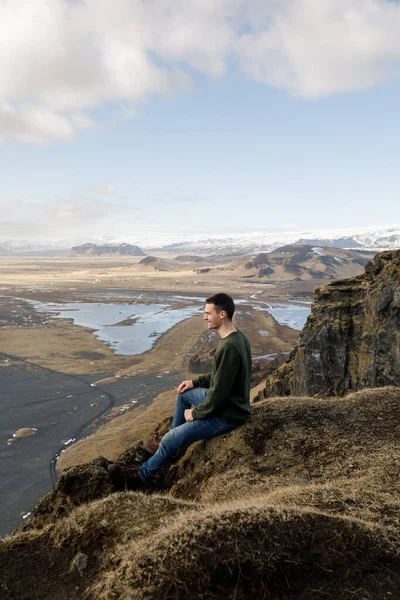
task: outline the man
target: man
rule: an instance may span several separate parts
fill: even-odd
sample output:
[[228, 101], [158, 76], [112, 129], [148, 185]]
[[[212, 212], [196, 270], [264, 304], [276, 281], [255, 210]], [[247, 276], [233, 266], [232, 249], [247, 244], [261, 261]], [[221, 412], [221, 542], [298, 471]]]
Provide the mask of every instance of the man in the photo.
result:
[[192, 380], [185, 380], [178, 387], [175, 414], [169, 432], [164, 435], [159, 445], [146, 441], [143, 446], [152, 455], [138, 470], [116, 464], [109, 465], [108, 469], [117, 487], [123, 487], [124, 482], [129, 489], [144, 489], [147, 482], [154, 473], [168, 464], [179, 448], [188, 446], [194, 442], [228, 432], [245, 422], [250, 414], [250, 381], [252, 364], [250, 346], [246, 337], [232, 322], [235, 307], [233, 299], [225, 293], [218, 293], [206, 300], [203, 319], [207, 321], [208, 329], [217, 331], [221, 339], [214, 354], [211, 373]]

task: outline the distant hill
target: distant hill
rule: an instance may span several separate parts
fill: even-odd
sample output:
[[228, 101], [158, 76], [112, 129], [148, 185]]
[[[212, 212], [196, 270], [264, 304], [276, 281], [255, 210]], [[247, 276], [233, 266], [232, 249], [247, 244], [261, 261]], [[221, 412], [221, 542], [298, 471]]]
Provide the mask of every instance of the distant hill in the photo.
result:
[[35, 245], [26, 244], [21, 246], [11, 246], [9, 247], [0, 245], [0, 256], [40, 256], [53, 257], [64, 256], [68, 254], [68, 250], [64, 248], [53, 247], [50, 245]]
[[174, 258], [175, 261], [180, 262], [186, 263], [187, 262], [193, 262], [197, 263], [200, 262], [204, 262], [204, 257], [199, 256], [195, 255], [179, 255]]
[[344, 237], [332, 240], [326, 239], [300, 239], [293, 244], [296, 246], [305, 246], [303, 245], [314, 246], [330, 247], [341, 248], [361, 248], [364, 246], [352, 238]]
[[146, 272], [151, 271], [171, 271], [178, 270], [178, 266], [173, 264], [169, 261], [153, 256], [148, 256], [141, 260], [138, 264], [134, 266], [135, 270], [144, 271]]
[[282, 247], [268, 253], [261, 253], [249, 259], [238, 259], [222, 266], [214, 268], [215, 271], [225, 271], [231, 275], [254, 280], [258, 279], [307, 281], [312, 280], [328, 280], [341, 279], [361, 274], [365, 266], [375, 255], [375, 251], [347, 250], [336, 248], [293, 244]]
[[101, 245], [88, 243], [77, 246], [71, 248], [70, 254], [79, 255], [87, 255], [102, 256], [107, 255], [134, 256], [147, 256], [138, 246], [125, 243], [121, 244], [109, 244]]
[[306, 245], [342, 248], [360, 248], [379, 251], [400, 248], [400, 228], [398, 227], [370, 229], [362, 228], [358, 229], [338, 230], [275, 231], [255, 232], [244, 234], [237, 234], [217, 235], [213, 237], [200, 237], [190, 240], [185, 240], [161, 246], [154, 246], [148, 249], [149, 253], [167, 252], [173, 254], [184, 254], [209, 255], [216, 252], [220, 256], [233, 253], [236, 257], [259, 252], [270, 252], [286, 244]]

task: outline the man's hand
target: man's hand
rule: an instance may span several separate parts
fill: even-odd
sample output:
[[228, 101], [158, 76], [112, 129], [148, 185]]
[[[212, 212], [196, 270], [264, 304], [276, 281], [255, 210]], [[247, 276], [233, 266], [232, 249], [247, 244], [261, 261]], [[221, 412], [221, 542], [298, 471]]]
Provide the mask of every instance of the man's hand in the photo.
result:
[[185, 421], [190, 422], [194, 420], [192, 414], [192, 410], [194, 409], [186, 409], [184, 412]]
[[194, 388], [193, 381], [191, 380], [185, 380], [178, 386], [177, 391], [177, 393], [180, 394], [184, 393], [184, 392], [193, 388]]

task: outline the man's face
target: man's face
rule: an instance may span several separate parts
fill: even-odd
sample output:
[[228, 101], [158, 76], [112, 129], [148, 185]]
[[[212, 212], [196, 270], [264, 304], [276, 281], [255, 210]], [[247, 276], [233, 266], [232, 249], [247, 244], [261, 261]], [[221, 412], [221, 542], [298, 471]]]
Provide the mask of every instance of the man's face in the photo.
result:
[[205, 306], [204, 315], [203, 319], [207, 321], [209, 330], [215, 329], [219, 329], [224, 321], [226, 316], [226, 311], [222, 310], [218, 313], [214, 304], [206, 304]]

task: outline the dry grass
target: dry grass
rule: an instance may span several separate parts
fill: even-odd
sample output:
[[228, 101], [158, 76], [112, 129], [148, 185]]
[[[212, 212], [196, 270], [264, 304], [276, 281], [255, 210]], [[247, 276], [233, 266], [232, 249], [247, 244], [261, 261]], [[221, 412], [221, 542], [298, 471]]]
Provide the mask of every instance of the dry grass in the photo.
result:
[[137, 440], [147, 439], [154, 428], [154, 424], [173, 414], [175, 408], [176, 394], [175, 389], [158, 395], [150, 405], [139, 407], [134, 412], [121, 415], [104, 425], [88, 438], [82, 440], [73, 445], [68, 451], [63, 453], [57, 463], [58, 469], [62, 471], [67, 468], [88, 462], [101, 455], [107, 456], [110, 460], [114, 460]]
[[172, 499], [162, 495], [153, 494], [151, 496], [129, 492], [113, 494], [105, 498], [79, 507], [68, 518], [58, 521], [49, 533], [53, 544], [59, 547], [67, 547], [75, 552], [82, 551], [92, 551], [97, 546], [105, 547], [122, 546], [140, 538], [145, 538], [159, 528], [170, 517], [189, 509], [193, 509], [193, 503]]
[[[360, 521], [327, 515], [316, 511], [297, 509], [283, 509], [266, 506], [264, 501], [251, 500], [194, 511], [181, 515], [148, 537], [145, 544], [139, 542], [117, 547], [112, 557], [110, 568], [104, 571], [99, 581], [87, 595], [92, 599], [118, 598], [122, 600], [130, 598], [184, 599], [251, 598], [297, 598], [308, 599], [326, 597], [346, 599], [364, 591], [368, 598], [378, 598], [382, 590], [393, 594], [398, 583], [399, 547], [387, 537], [384, 530], [369, 526]], [[382, 562], [386, 569], [382, 573]]]
[[131, 357], [119, 356], [114, 354], [111, 349], [97, 339], [89, 328], [77, 327], [65, 321], [53, 321], [47, 325], [39, 327], [25, 327], [11, 326], [0, 328], [0, 343], [2, 351], [6, 354], [20, 358], [33, 364], [67, 374], [100, 373], [125, 368], [135, 362]]
[[[1, 257], [0, 264], [0, 285], [11, 286], [24, 286], [30, 285], [55, 287], [68, 289], [72, 287], [82, 289], [90, 287], [103, 289], [120, 287], [120, 289], [165, 290], [177, 292], [182, 292], [206, 289], [207, 296], [220, 290], [222, 284], [227, 293], [236, 293], [245, 284], [237, 282], [237, 272], [228, 272], [222, 279], [220, 274], [214, 272], [203, 274], [198, 273], [199, 264], [187, 265], [171, 262], [172, 271], [156, 271], [152, 265], [138, 267], [141, 258], [131, 257], [89, 257], [60, 257], [51, 259], [43, 257]], [[245, 289], [252, 293], [258, 289], [257, 282], [253, 283], [246, 282]]]
[[[311, 600], [323, 597], [347, 599], [363, 597], [373, 599], [394, 597], [399, 584], [400, 546], [384, 527], [374, 526], [357, 519], [338, 516], [307, 508], [272, 506], [261, 497], [203, 507], [159, 495], [147, 496], [135, 493], [123, 493], [108, 497], [77, 509], [68, 517], [44, 529], [40, 535], [35, 531], [12, 536], [5, 541], [9, 559], [12, 555], [16, 563], [23, 555], [26, 574], [36, 566], [36, 581], [38, 588], [30, 591], [29, 597], [54, 599], [79, 598], [102, 600], [111, 599], [209, 599], [227, 598], [244, 599], [258, 598]], [[13, 597], [24, 598], [22, 581], [14, 576], [5, 578]], [[40, 571], [51, 559], [56, 568], [49, 573]]]
[[[283, 398], [268, 399], [255, 406], [251, 422], [224, 436], [194, 445], [167, 471], [164, 480], [171, 487], [166, 494], [109, 493], [110, 479], [104, 468], [87, 465], [68, 472], [60, 480], [57, 493], [40, 504], [30, 530], [17, 532], [0, 543], [0, 560], [7, 599], [18, 598], [61, 600], [81, 597], [88, 600], [129, 599], [231, 599], [316, 600], [322, 598], [394, 600], [400, 588], [400, 503], [399, 472], [400, 390], [394, 387], [360, 391], [341, 399]], [[127, 462], [137, 460], [137, 448], [133, 447], [122, 456]], [[153, 434], [159, 437], [165, 424]], [[22, 567], [27, 576], [20, 577]]]
[[272, 398], [255, 405], [252, 421], [239, 429], [224, 436], [192, 446], [181, 461], [174, 467], [171, 492], [175, 496], [209, 502], [220, 501], [222, 497], [239, 498], [258, 489], [264, 494], [282, 486], [302, 486], [314, 483], [324, 484], [337, 480], [355, 480], [369, 473], [373, 481], [380, 472], [383, 478], [386, 472], [393, 483], [399, 477], [400, 393], [399, 388], [382, 388], [373, 390], [364, 390], [340, 399]]

